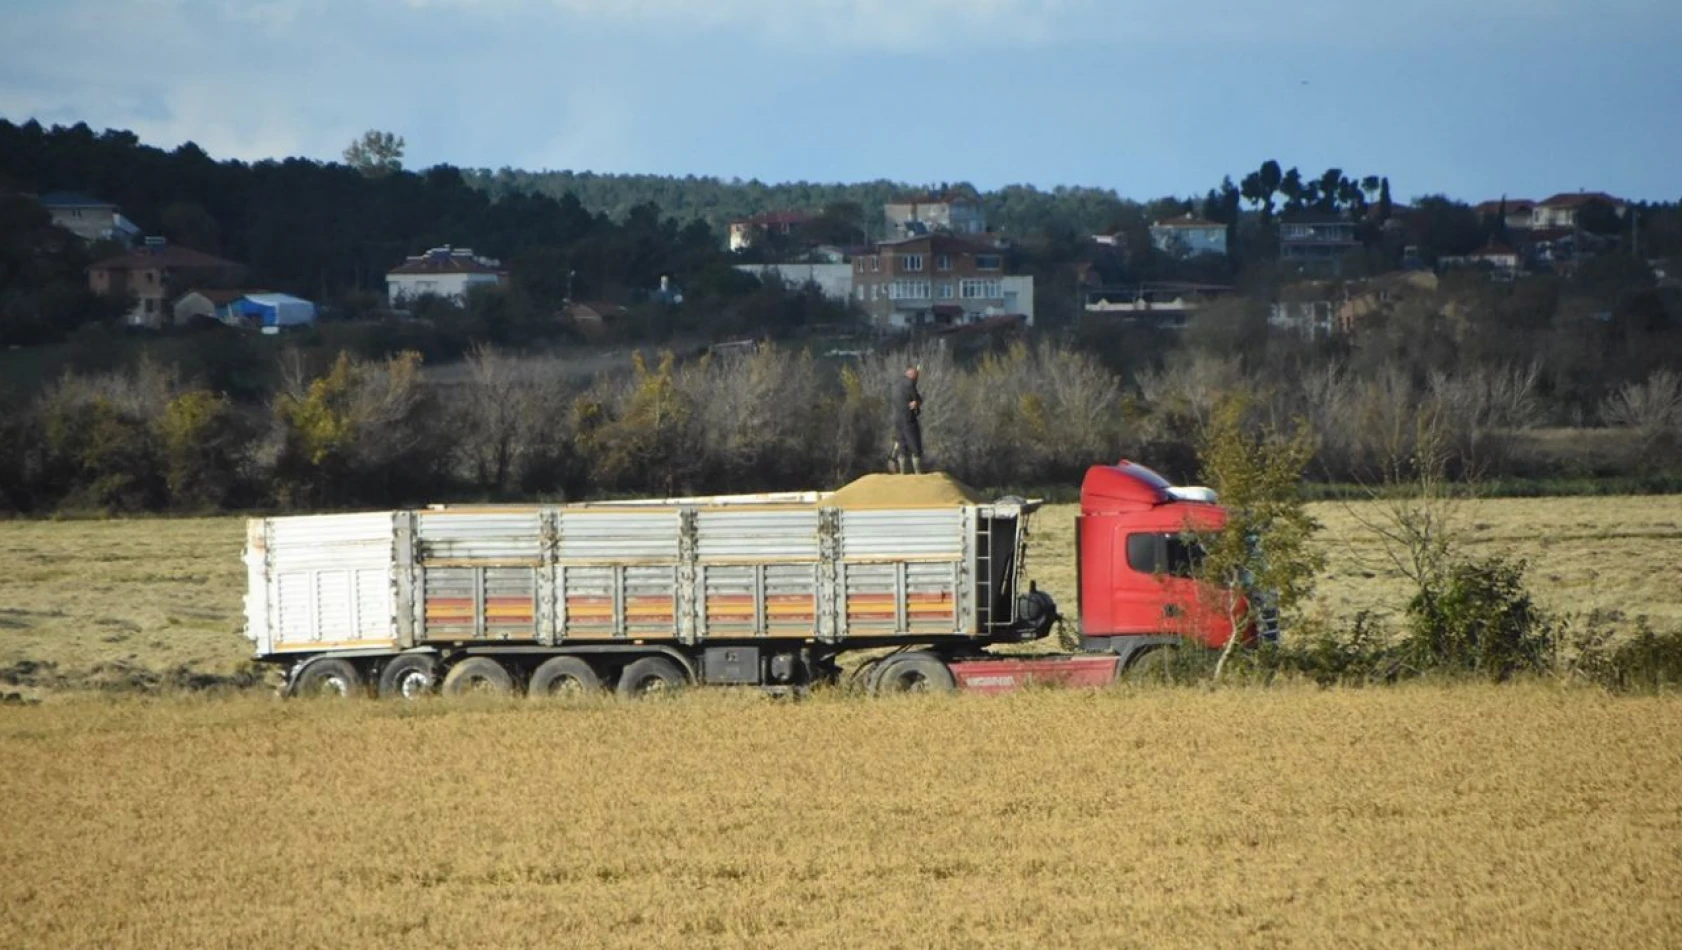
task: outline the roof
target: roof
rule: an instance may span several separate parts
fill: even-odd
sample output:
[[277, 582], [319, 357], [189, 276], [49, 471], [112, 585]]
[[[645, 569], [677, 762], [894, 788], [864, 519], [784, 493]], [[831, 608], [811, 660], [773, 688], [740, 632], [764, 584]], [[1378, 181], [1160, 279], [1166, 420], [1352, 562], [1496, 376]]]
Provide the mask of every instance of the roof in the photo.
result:
[[1295, 224], [1324, 225], [1344, 225], [1352, 227], [1356, 224], [1340, 214], [1309, 210], [1290, 213], [1282, 218], [1284, 223]]
[[305, 299], [283, 293], [263, 292], [254, 292], [243, 295], [245, 299], [263, 306], [278, 306], [300, 304], [314, 307], [312, 303]]
[[223, 306], [250, 295], [269, 293], [261, 290], [219, 289], [193, 288], [182, 296], [189, 296], [195, 294], [203, 297], [216, 306]]
[[1161, 220], [1152, 225], [1153, 228], [1206, 229], [1213, 229], [1217, 228], [1224, 229], [1227, 225], [1195, 217], [1189, 214], [1183, 217]]
[[1544, 207], [1559, 207], [1564, 208], [1581, 207], [1591, 202], [1598, 201], [1617, 206], [1622, 206], [1626, 204], [1623, 200], [1602, 192], [1578, 192], [1557, 194], [1539, 203]]
[[177, 245], [170, 244], [159, 246], [144, 246], [119, 255], [102, 260], [90, 266], [90, 270], [136, 270], [161, 268], [172, 269], [223, 269], [240, 268], [239, 264], [199, 251]]
[[906, 245], [928, 243], [931, 251], [937, 253], [1002, 254], [1002, 249], [948, 234], [939, 234], [931, 233], [881, 241], [876, 247], [881, 248], [898, 248]]
[[78, 192], [60, 191], [39, 196], [38, 200], [44, 206], [50, 208], [117, 208], [115, 203], [101, 200]]
[[499, 275], [503, 272], [496, 266], [472, 255], [471, 250], [463, 248], [453, 249], [446, 247], [433, 249], [424, 254], [409, 257], [401, 264], [388, 271], [388, 275], [463, 274], [484, 274]]
[[1528, 211], [1534, 208], [1537, 203], [1526, 199], [1501, 199], [1492, 201], [1485, 201], [1478, 204], [1474, 210], [1481, 217], [1502, 213], [1503, 206], [1507, 213]]
[[578, 301], [567, 305], [564, 312], [572, 314], [578, 311], [588, 311], [601, 316], [617, 316], [629, 313], [628, 308], [618, 304], [596, 301]]

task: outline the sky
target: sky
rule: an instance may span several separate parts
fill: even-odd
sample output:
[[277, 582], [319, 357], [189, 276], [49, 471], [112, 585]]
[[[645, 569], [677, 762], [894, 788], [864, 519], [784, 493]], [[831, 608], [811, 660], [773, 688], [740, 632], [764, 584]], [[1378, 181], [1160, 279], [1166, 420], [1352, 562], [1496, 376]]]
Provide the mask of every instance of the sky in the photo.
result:
[[820, 181], [970, 182], [987, 189], [1013, 184], [1105, 186], [1134, 199], [1201, 193], [1270, 159], [1314, 174], [1333, 166], [1352, 176], [1389, 175], [1398, 199], [1436, 192], [1471, 201], [1593, 189], [1640, 201], [1682, 199], [1682, 10], [1674, 0], [643, 0], [0, 0], [0, 118], [121, 128], [166, 149], [191, 140], [218, 158], [309, 157], [333, 161], [366, 128], [404, 135], [409, 168], [448, 165]]

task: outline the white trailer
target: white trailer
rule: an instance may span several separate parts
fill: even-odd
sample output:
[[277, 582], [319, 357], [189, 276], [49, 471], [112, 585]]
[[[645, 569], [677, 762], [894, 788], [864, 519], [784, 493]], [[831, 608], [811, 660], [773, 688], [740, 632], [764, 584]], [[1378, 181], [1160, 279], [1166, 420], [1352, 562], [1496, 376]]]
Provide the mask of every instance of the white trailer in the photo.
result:
[[796, 688], [836, 678], [838, 655], [856, 649], [903, 648], [872, 674], [883, 689], [952, 685], [951, 663], [985, 661], [984, 646], [1044, 638], [1056, 617], [1055, 606], [1044, 593], [1019, 589], [1032, 502], [1008, 499], [986, 504], [839, 507], [828, 493], [795, 493], [598, 504], [432, 508], [374, 513], [263, 518], [248, 522], [246, 629], [260, 659], [286, 665], [288, 693], [355, 692], [372, 686], [382, 696], [413, 696], [441, 683], [445, 692], [526, 690], [535, 694], [614, 687], [627, 695], [691, 683]]

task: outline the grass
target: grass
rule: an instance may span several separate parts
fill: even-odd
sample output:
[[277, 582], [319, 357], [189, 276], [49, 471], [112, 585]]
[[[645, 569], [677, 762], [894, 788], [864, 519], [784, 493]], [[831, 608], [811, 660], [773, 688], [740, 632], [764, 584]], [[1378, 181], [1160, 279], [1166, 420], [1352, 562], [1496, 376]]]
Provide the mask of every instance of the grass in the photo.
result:
[[250, 696], [208, 700], [75, 699], [0, 712], [0, 947], [740, 946], [1469, 947], [1675, 946], [1682, 928], [1682, 704], [1544, 687], [1414, 687], [1387, 690], [1071, 691], [867, 701], [825, 695], [796, 704], [725, 691], [637, 705], [303, 703]]
[[[227, 518], [0, 522], [0, 683], [36, 692], [81, 687], [132, 687], [171, 681], [170, 671], [188, 671], [202, 682], [236, 676], [250, 659], [250, 644], [240, 636], [245, 577], [242, 561], [243, 519]], [[1682, 628], [1682, 496], [1629, 496], [1605, 498], [1492, 499], [1465, 503], [1459, 516], [1469, 553], [1506, 553], [1530, 559], [1530, 586], [1543, 606], [1572, 614], [1603, 607], [1646, 618], [1659, 630]], [[1320, 585], [1318, 608], [1335, 620], [1347, 620], [1363, 609], [1395, 614], [1408, 598], [1405, 585], [1356, 517], [1374, 514], [1373, 503], [1316, 502], [1331, 563]], [[1072, 616], [1076, 603], [1073, 539], [1075, 505], [1052, 505], [1037, 516], [1028, 571]]]

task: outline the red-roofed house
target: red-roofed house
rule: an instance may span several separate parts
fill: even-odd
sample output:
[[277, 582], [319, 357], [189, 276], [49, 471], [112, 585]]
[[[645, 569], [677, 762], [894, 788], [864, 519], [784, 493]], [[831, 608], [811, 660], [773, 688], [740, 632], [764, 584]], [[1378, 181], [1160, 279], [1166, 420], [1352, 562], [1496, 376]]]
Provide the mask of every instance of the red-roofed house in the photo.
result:
[[136, 305], [125, 317], [131, 326], [161, 327], [167, 313], [165, 301], [187, 284], [236, 284], [244, 274], [244, 266], [192, 249], [167, 243], [163, 238], [149, 237], [142, 246], [120, 255], [102, 260], [88, 268], [90, 287], [95, 293], [132, 296]]
[[470, 288], [477, 286], [497, 286], [504, 282], [506, 275], [498, 260], [475, 256], [470, 248], [456, 248], [447, 245], [407, 258], [404, 263], [387, 273], [389, 305], [396, 307], [425, 296], [434, 296], [464, 304]]
[[1577, 224], [1577, 216], [1586, 207], [1597, 202], [1610, 207], [1620, 219], [1627, 212], [1627, 203], [1613, 196], [1600, 192], [1559, 193], [1539, 203], [1533, 213], [1533, 227], [1538, 228], [1574, 228]]
[[758, 214], [731, 222], [729, 226], [729, 248], [732, 252], [747, 249], [768, 234], [789, 236], [812, 220], [813, 215], [799, 211], [775, 211]]

